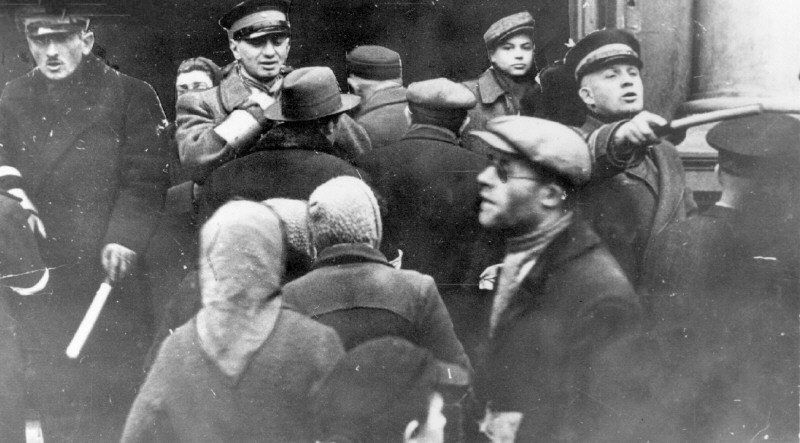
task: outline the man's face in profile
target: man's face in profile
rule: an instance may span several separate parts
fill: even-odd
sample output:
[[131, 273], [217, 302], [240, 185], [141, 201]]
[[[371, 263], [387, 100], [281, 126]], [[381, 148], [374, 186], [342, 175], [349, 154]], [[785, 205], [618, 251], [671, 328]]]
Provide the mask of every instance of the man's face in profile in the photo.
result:
[[39, 71], [49, 79], [57, 81], [65, 79], [71, 76], [80, 64], [84, 56], [90, 54], [94, 41], [93, 32], [82, 30], [71, 32], [65, 32], [57, 28], [57, 20], [53, 20], [54, 24], [52, 30], [45, 24], [40, 25], [36, 34], [27, 34], [28, 45]]

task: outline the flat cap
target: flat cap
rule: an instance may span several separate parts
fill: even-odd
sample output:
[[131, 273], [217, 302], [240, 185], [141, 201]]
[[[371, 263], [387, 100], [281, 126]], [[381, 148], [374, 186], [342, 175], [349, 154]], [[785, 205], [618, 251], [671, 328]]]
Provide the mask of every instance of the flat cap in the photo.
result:
[[764, 113], [758, 115], [721, 122], [710, 129], [706, 135], [706, 140], [709, 145], [720, 152], [719, 161], [720, 168], [734, 175], [756, 178], [764, 174], [785, 169], [796, 170], [800, 167], [800, 120], [789, 115], [774, 113]]
[[227, 30], [229, 38], [236, 40], [257, 38], [269, 34], [284, 33], [288, 34], [291, 27], [287, 17], [291, 0], [247, 0], [236, 5], [219, 20], [220, 26]]
[[598, 70], [614, 63], [629, 63], [641, 68], [642, 64], [640, 57], [640, 45], [637, 39], [629, 32], [619, 29], [602, 29], [589, 34], [582, 39], [572, 48], [568, 51], [565, 57], [565, 62], [575, 75], [575, 79], [579, 79], [584, 75]]
[[463, 84], [457, 83], [445, 78], [437, 78], [413, 83], [408, 86], [406, 97], [410, 104], [433, 109], [450, 110], [455, 110], [459, 109], [468, 110], [474, 108], [477, 102], [474, 94]]
[[574, 130], [564, 125], [547, 120], [523, 116], [502, 116], [490, 120], [486, 126], [486, 131], [471, 131], [470, 134], [477, 136], [495, 150], [524, 157], [533, 163], [545, 167], [576, 185], [584, 184], [590, 178], [591, 168], [591, 160], [589, 150], [582, 137]]
[[534, 23], [534, 18], [529, 12], [523, 11], [503, 18], [493, 23], [484, 34], [484, 41], [487, 48], [491, 49], [507, 37], [518, 32], [528, 32], [533, 39]]
[[362, 78], [373, 80], [386, 80], [402, 78], [402, 64], [400, 54], [388, 48], [374, 45], [365, 45], [363, 46], [358, 46], [346, 55], [346, 63], [348, 72]]

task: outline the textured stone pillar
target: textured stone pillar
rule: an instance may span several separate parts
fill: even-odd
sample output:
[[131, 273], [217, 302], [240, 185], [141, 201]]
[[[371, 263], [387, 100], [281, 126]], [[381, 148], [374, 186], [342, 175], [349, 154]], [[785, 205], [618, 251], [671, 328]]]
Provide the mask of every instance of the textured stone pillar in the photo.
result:
[[800, 82], [797, 77], [800, 72], [800, 0], [696, 0], [694, 18], [695, 25], [694, 58], [690, 98], [678, 111], [685, 114], [725, 108], [758, 102], [771, 106], [790, 108], [800, 108]]

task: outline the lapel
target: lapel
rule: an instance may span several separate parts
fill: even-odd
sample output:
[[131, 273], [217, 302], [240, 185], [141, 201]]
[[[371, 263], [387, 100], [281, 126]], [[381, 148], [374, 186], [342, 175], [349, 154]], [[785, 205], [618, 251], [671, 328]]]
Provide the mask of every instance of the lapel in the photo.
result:
[[651, 248], [656, 236], [660, 233], [682, 208], [685, 191], [685, 179], [681, 161], [671, 144], [665, 141], [651, 149], [652, 159], [658, 171], [658, 204], [646, 250]]
[[223, 78], [218, 89], [219, 93], [219, 99], [222, 106], [226, 113], [229, 114], [245, 101], [247, 100], [251, 93], [247, 86], [243, 82], [236, 69], [231, 69], [226, 77]]
[[494, 77], [493, 69], [489, 68], [480, 76], [478, 80], [481, 102], [485, 105], [491, 104], [498, 100], [505, 92]]
[[[61, 115], [51, 115], [54, 121], [53, 125], [44, 124], [44, 137], [35, 143], [38, 154], [35, 168], [31, 168], [33, 174], [26, 177], [29, 189], [35, 193], [51, 174], [54, 168], [83, 133], [108, 115], [119, 103], [114, 96], [116, 83], [107, 81], [106, 71], [111, 70], [98, 60], [90, 56], [78, 81], [68, 86], [61, 106], [54, 106], [49, 100], [41, 99], [32, 101], [39, 109], [32, 109], [32, 115], [41, 120], [42, 106], [48, 106]], [[34, 74], [31, 87], [31, 97], [47, 97], [46, 86], [41, 77]]]
[[542, 305], [542, 298], [545, 294], [547, 281], [550, 275], [565, 264], [590, 249], [595, 247], [600, 243], [600, 239], [583, 220], [575, 219], [571, 225], [555, 238], [551, 244], [545, 249], [531, 270], [520, 285], [505, 311], [501, 314], [494, 337], [500, 337], [503, 330], [511, 325], [514, 319]]

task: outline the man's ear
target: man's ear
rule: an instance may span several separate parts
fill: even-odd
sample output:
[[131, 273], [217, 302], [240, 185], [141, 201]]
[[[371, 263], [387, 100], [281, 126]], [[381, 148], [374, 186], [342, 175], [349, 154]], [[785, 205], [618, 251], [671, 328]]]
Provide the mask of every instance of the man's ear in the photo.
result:
[[359, 86], [359, 85], [358, 81], [354, 79], [351, 74], [351, 76], [348, 76], [347, 81], [348, 86], [349, 85], [350, 89], [353, 94], [360, 95]]
[[82, 52], [83, 55], [88, 55], [91, 51], [93, 47], [95, 40], [94, 35], [92, 31], [85, 31], [81, 36], [81, 40], [83, 45]]
[[409, 126], [412, 124], [412, 114], [409, 107], [407, 105], [404, 109], [404, 115]]
[[563, 205], [566, 198], [566, 191], [558, 184], [553, 183], [540, 187], [540, 197], [542, 205], [547, 208], [554, 209]]
[[589, 87], [585, 85], [581, 85], [580, 89], [579, 89], [578, 93], [583, 102], [590, 108], [593, 108], [595, 105], [595, 100], [593, 92]]
[[241, 57], [238, 51], [238, 41], [237, 41], [233, 39], [229, 39], [229, 47], [236, 61], [237, 60], [238, 61]]

